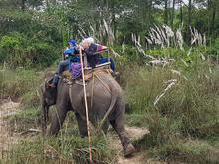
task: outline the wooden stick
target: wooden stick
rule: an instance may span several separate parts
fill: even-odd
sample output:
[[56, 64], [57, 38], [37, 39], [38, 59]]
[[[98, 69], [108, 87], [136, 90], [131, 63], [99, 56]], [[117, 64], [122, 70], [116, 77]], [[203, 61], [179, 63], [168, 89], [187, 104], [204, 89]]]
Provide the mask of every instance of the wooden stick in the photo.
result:
[[80, 56], [81, 68], [83, 83], [84, 93], [84, 97], [85, 105], [86, 113], [87, 129], [88, 133], [89, 145], [89, 150], [90, 164], [92, 164], [92, 157], [91, 142], [90, 130], [89, 119], [88, 106], [87, 101], [86, 88], [84, 75], [83, 60], [82, 51], [80, 48]]

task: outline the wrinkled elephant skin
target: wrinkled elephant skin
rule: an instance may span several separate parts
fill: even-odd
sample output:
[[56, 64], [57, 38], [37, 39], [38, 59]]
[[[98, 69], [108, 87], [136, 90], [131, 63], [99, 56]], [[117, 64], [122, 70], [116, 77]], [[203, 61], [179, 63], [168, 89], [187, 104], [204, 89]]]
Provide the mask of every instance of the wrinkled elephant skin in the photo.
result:
[[[108, 110], [109, 114], [104, 123], [102, 127], [103, 131], [106, 133], [110, 123], [119, 136], [124, 149], [124, 155], [126, 156], [132, 154], [135, 150], [128, 137], [125, 131], [124, 126], [124, 119], [125, 105], [122, 90], [120, 86], [116, 81], [110, 74], [104, 73], [98, 73], [99, 78], [95, 78], [89, 81], [86, 86], [88, 105], [89, 115], [89, 119], [91, 123], [95, 126], [97, 126], [97, 123], [102, 120]], [[81, 136], [83, 137], [87, 136], [87, 130], [85, 106], [84, 99], [83, 86], [75, 83], [69, 87], [69, 86], [60, 79], [56, 91], [56, 96], [54, 95], [54, 91], [49, 88], [44, 87], [45, 89], [43, 96], [42, 105], [45, 100], [47, 106], [53, 105], [53, 103], [56, 103], [56, 111], [53, 117], [51, 125], [49, 132], [49, 135], [57, 135], [64, 121], [68, 111], [73, 110], [76, 116]], [[48, 112], [43, 105], [43, 110], [44, 120]], [[55, 101], [53, 98], [50, 102], [47, 98], [52, 98], [50, 96], [56, 97]], [[53, 75], [48, 72], [45, 78], [49, 75]], [[45, 92], [48, 92], [47, 95]], [[46, 86], [46, 84], [43, 85]], [[46, 121], [43, 122], [46, 123]]]

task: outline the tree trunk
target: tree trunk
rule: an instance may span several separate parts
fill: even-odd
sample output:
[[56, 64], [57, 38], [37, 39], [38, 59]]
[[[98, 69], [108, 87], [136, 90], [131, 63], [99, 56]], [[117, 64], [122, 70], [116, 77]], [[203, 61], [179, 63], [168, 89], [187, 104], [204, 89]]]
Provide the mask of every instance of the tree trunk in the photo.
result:
[[212, 8], [213, 6], [212, 17], [211, 25], [211, 29], [210, 33], [213, 34], [214, 32], [215, 24], [216, 10], [216, 6], [217, 6], [216, 2], [213, 2]]
[[192, 0], [189, 0], [188, 13], [188, 18], [187, 31], [187, 41], [189, 42], [191, 39], [190, 27], [191, 25], [191, 16], [192, 4]]
[[111, 2], [112, 16], [112, 23], [113, 31], [115, 39], [115, 44], [117, 41], [117, 35], [116, 37], [117, 33], [116, 34], [117, 30], [116, 19], [115, 4], [115, 0], [112, 0]]
[[207, 35], [210, 36], [210, 32], [211, 34], [210, 30], [211, 31], [210, 21], [211, 13], [211, 8], [212, 4], [211, 6], [211, 0], [207, 0], [207, 4], [208, 14], [208, 30]]
[[165, 0], [165, 4], [164, 15], [164, 24], [168, 24], [168, 8], [167, 10], [168, 6], [168, 0]]
[[50, 5], [49, 0], [46, 0], [46, 7], [49, 11], [50, 8]]
[[175, 0], [173, 0], [172, 9], [172, 13], [171, 22], [171, 26], [173, 30], [173, 25], [175, 14]]
[[21, 8], [24, 12], [25, 8], [25, 1], [27, 0], [22, 0], [21, 3]]
[[181, 25], [183, 22], [183, 11], [182, 0], [180, 0], [180, 19]]

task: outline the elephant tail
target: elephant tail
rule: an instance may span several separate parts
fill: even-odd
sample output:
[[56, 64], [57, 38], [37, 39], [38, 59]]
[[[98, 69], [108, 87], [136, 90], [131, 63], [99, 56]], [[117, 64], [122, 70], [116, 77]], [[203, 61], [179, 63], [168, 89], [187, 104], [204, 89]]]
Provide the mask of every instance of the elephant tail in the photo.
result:
[[118, 90], [114, 87], [112, 87], [111, 92], [111, 96], [112, 96], [110, 105], [101, 122], [100, 123], [100, 127], [102, 127], [102, 126], [113, 109], [116, 103], [117, 99], [118, 95], [119, 97]]

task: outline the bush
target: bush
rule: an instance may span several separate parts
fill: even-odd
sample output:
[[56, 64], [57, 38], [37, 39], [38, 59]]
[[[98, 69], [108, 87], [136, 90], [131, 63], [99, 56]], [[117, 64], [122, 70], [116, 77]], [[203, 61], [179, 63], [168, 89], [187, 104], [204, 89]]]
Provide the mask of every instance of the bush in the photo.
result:
[[55, 50], [53, 45], [54, 43], [53, 41], [46, 38], [39, 32], [34, 35], [32, 39], [29, 39], [29, 37], [23, 34], [17, 32], [13, 32], [9, 34], [2, 37], [0, 43], [0, 63], [6, 62], [8, 63], [10, 68], [15, 68], [19, 67], [32, 68], [34, 67], [41, 68], [47, 67], [54, 63], [54, 62], [60, 55], [60, 49], [56, 45]]

